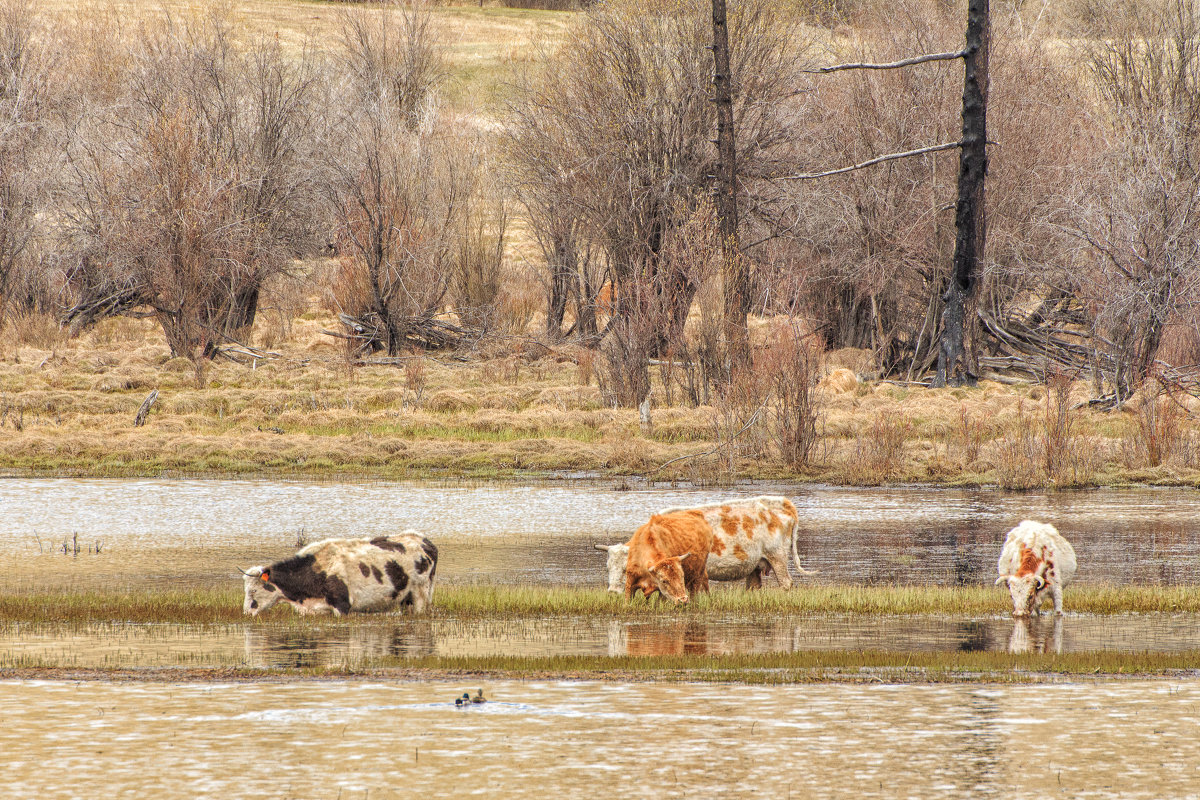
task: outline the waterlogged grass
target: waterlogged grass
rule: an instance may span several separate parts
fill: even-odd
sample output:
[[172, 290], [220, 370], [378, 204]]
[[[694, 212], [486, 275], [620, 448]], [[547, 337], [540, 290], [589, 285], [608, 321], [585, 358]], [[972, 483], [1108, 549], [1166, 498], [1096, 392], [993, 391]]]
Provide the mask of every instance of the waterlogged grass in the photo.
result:
[[[976, 616], [1009, 613], [1008, 594], [992, 587], [880, 586], [808, 586], [790, 592], [769, 588], [757, 592], [721, 591], [699, 596], [686, 607], [636, 598], [632, 602], [601, 589], [473, 586], [438, 587], [433, 612], [438, 618], [493, 619], [566, 616], [623, 619], [671, 618], [694, 619], [727, 619], [742, 616], [755, 620], [774, 615], [937, 615]], [[0, 594], [0, 623], [89, 623], [96, 622], [221, 624], [244, 621], [241, 588], [213, 590], [113, 592], [53, 592]], [[1068, 588], [1066, 605], [1069, 612], [1103, 615], [1134, 613], [1200, 613], [1200, 593], [1189, 587], [1133, 586], [1082, 586]], [[257, 621], [331, 624], [320, 618], [301, 618], [282, 604], [259, 617]], [[333, 623], [347, 625], [379, 619], [374, 615], [355, 615]]]
[[778, 684], [837, 681], [866, 682], [1040, 682], [1056, 676], [1088, 676], [1157, 675], [1198, 670], [1200, 650], [1173, 654], [1137, 653], [1012, 654], [996, 652], [939, 652], [899, 653], [883, 651], [802, 651], [774, 654], [638, 656], [614, 657], [582, 656], [524, 657], [434, 657], [402, 660], [392, 658], [362, 663], [357, 670], [385, 669], [390, 666], [450, 673], [491, 673], [508, 676], [567, 677], [596, 679], [728, 682], [755, 684]]
[[1158, 676], [1196, 676], [1200, 650], [1164, 654], [1151, 653], [1095, 652], [1059, 654], [1012, 654], [1000, 652], [929, 652], [905, 653], [871, 650], [867, 651], [804, 651], [770, 654], [639, 656], [561, 656], [365, 657], [341, 664], [263, 669], [250, 668], [231, 659], [214, 665], [212, 658], [181, 656], [170, 667], [145, 666], [134, 653], [106, 658], [102, 664], [75, 664], [70, 654], [0, 657], [0, 679], [38, 676], [72, 679], [202, 681], [225, 680], [277, 680], [284, 677], [399, 679], [435, 679], [474, 678], [590, 680], [609, 681], [705, 682], [774, 685], [805, 683], [1040, 683], [1068, 680]]

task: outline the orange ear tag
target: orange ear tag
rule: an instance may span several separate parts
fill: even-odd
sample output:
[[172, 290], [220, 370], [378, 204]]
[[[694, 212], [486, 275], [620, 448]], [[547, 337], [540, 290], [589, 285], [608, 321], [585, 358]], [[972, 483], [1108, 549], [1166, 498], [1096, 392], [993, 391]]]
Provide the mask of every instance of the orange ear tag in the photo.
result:
[[269, 574], [264, 572], [261, 576], [261, 580], [264, 582], [268, 582], [269, 580]]

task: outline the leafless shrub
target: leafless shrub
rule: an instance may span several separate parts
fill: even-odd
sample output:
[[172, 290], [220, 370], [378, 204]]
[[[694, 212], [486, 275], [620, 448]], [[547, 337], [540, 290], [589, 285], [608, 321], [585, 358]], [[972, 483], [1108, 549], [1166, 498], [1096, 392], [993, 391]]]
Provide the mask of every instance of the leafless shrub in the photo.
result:
[[751, 368], [733, 379], [714, 388], [712, 400], [712, 421], [713, 437], [717, 444], [716, 454], [721, 471], [731, 478], [737, 477], [739, 460], [763, 458], [768, 455], [771, 436], [769, 421], [772, 386], [770, 380], [757, 368]]
[[966, 403], [960, 405], [959, 424], [956, 430], [958, 443], [961, 450], [963, 460], [968, 464], [972, 464], [978, 460], [984, 443], [989, 438], [990, 426], [979, 415], [971, 416]]
[[321, 105], [314, 99], [315, 77], [310, 59], [285, 56], [278, 41], [262, 39], [234, 46], [231, 20], [216, 13], [202, 18], [171, 19], [144, 27], [135, 43], [126, 93], [102, 115], [84, 120], [68, 150], [74, 181], [68, 188], [67, 235], [78, 260], [70, 275], [76, 301], [68, 316], [76, 327], [147, 305], [163, 327], [173, 353], [195, 359], [213, 354], [224, 341], [245, 336], [254, 321], [264, 283], [288, 268], [290, 257], [310, 245], [309, 144], [320, 135], [309, 112]]
[[368, 349], [385, 348], [393, 357], [413, 345], [433, 347], [462, 342], [458, 331], [448, 337], [449, 323], [437, 320], [448, 300], [458, 310], [460, 319], [479, 332], [489, 325], [498, 294], [505, 222], [503, 201], [483, 177], [490, 169], [481, 137], [464, 134], [464, 122], [440, 110], [433, 93], [442, 69], [434, 44], [435, 35], [428, 10], [414, 5], [394, 14], [392, 6], [381, 11], [359, 10], [344, 17], [342, 61], [351, 66], [336, 129], [337, 150], [331, 157], [323, 188], [337, 218], [340, 261], [330, 292], [334, 309], [374, 331], [360, 343]]
[[38, 281], [35, 239], [39, 231], [38, 219], [48, 198], [46, 172], [51, 156], [48, 149], [47, 117], [50, 111], [51, 59], [42, 41], [45, 35], [33, 3], [28, 0], [0, 0], [0, 328], [4, 326], [5, 315], [10, 309], [32, 314], [44, 310], [43, 291]]
[[1008, 429], [1008, 433], [996, 441], [994, 458], [999, 486], [1006, 489], [1028, 489], [1043, 485], [1045, 479], [1041, 473], [1042, 449], [1037, 430], [1037, 424], [1032, 415], [1026, 413], [1023, 403], [1018, 406], [1016, 418]]
[[[548, 268], [548, 334], [558, 336], [569, 295], [575, 296], [579, 326], [587, 336], [604, 273], [595, 266], [601, 257], [614, 287], [615, 308], [609, 335], [621, 340], [612, 345], [608, 361], [627, 365], [637, 372], [629, 389], [614, 384], [627, 382], [623, 374], [609, 377], [617, 401], [636, 406], [649, 384], [643, 367], [632, 366], [675, 345], [699, 285], [672, 270], [681, 262], [663, 257], [676, 229], [688, 224], [709, 187], [716, 153], [710, 142], [716, 116], [709, 98], [712, 64], [711, 8], [698, 0], [623, 1], [593, 4], [541, 70], [520, 76], [518, 94], [511, 107], [506, 146], [513, 168], [512, 180], [546, 256]], [[796, 74], [804, 51], [795, 18], [769, 0], [755, 0], [729, 10], [737, 100], [739, 158], [746, 192], [756, 194], [761, 186], [750, 177], [769, 173], [772, 156], [788, 139], [788, 108], [795, 103]], [[666, 295], [659, 303], [667, 317], [653, 323], [645, 319], [647, 291]]]
[[811, 341], [795, 323], [778, 331], [768, 349], [755, 356], [755, 368], [769, 376], [772, 392], [770, 407], [770, 430], [783, 463], [793, 469], [801, 469], [810, 465], [820, 440], [822, 425], [822, 410], [816, 388], [820, 371], [820, 350], [818, 343]]
[[402, 4], [393, 0], [384, 0], [376, 8], [347, 11], [343, 16], [338, 36], [340, 46], [339, 59], [349, 77], [352, 96], [349, 105], [381, 103], [391, 108], [396, 119], [415, 130], [426, 115], [436, 91], [446, 77], [446, 67], [439, 54], [438, 35], [426, 3]]
[[1065, 475], [1075, 434], [1074, 430], [1076, 418], [1071, 411], [1070, 403], [1071, 375], [1059, 372], [1047, 376], [1043, 428], [1043, 466], [1045, 474], [1053, 483], [1062, 483]]
[[1163, 393], [1144, 398], [1134, 409], [1134, 426], [1122, 440], [1122, 452], [1126, 466], [1131, 468], [1160, 466], [1180, 454], [1186, 455], [1187, 433], [1184, 425], [1185, 413], [1169, 394]]
[[912, 422], [906, 416], [876, 413], [867, 429], [857, 431], [848, 470], [852, 479], [861, 483], [878, 483], [890, 480], [899, 476], [904, 465], [905, 453], [905, 443], [912, 429]]
[[1195, 325], [1200, 291], [1200, 122], [1200, 7], [1195, 0], [1163, 0], [1159, 2], [1120, 1], [1092, 5], [1093, 11], [1080, 17], [1091, 23], [1080, 39], [1085, 60], [1103, 102], [1103, 137], [1098, 155], [1077, 171], [1077, 183], [1069, 197], [1061, 227], [1073, 235], [1078, 245], [1067, 285], [1093, 309], [1099, 365], [1120, 402], [1151, 372], [1166, 329], [1172, 322]]
[[428, 377], [424, 359], [414, 354], [405, 362], [404, 371], [404, 380], [406, 388], [412, 393], [415, 405], [420, 406], [428, 383]]

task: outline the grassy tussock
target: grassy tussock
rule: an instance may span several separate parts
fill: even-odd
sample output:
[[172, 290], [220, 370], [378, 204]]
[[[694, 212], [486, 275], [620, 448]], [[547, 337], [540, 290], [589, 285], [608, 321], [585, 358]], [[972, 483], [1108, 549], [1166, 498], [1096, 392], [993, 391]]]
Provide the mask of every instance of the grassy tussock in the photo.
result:
[[[760, 621], [764, 616], [840, 614], [851, 615], [944, 615], [975, 616], [1009, 613], [1008, 595], [995, 587], [921, 587], [811, 586], [787, 592], [770, 588], [756, 592], [722, 591], [699, 597], [685, 608], [637, 599], [633, 602], [599, 589], [452, 586], [437, 588], [434, 613], [440, 618], [489, 619], [567, 616], [630, 619], [662, 618], [708, 619], [744, 616]], [[214, 590], [0, 594], [0, 622], [69, 624], [98, 622], [218, 624], [246, 621], [241, 612], [242, 595], [239, 589]], [[1069, 612], [1105, 615], [1128, 613], [1200, 613], [1200, 594], [1187, 587], [1130, 586], [1126, 587], [1085, 586], [1068, 588], [1066, 605]], [[327, 619], [302, 619], [282, 605], [258, 618], [275, 623], [326, 624]], [[335, 624], [371, 623], [379, 617], [366, 615], [337, 620]]]

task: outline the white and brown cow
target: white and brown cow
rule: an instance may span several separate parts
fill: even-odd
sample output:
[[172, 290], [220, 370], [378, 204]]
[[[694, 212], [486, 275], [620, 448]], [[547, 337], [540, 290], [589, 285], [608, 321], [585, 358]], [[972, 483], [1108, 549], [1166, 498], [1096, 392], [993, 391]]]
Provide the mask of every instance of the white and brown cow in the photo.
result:
[[399, 535], [373, 538], [329, 539], [310, 544], [288, 559], [244, 571], [244, 614], [256, 615], [282, 600], [290, 604], [301, 614], [332, 612], [336, 615], [358, 612], [397, 610], [410, 607], [414, 613], [422, 613], [432, 602], [438, 553], [435, 545], [414, 531], [407, 531]]
[[[804, 576], [815, 573], [800, 566], [794, 534], [799, 514], [791, 501], [780, 496], [762, 496], [743, 500], [735, 500], [692, 507], [670, 508], [658, 513], [665, 514], [680, 511], [700, 511], [713, 529], [714, 539], [707, 563], [708, 579], [722, 581], [745, 580], [747, 588], [761, 588], [763, 574], [774, 572], [782, 588], [791, 588], [792, 580], [788, 570], [788, 554], [790, 550], [797, 571]], [[594, 548], [607, 552], [608, 589], [612, 592], [622, 592], [625, 585], [625, 564], [628, 557], [628, 544], [598, 545]]]
[[1025, 520], [1008, 533], [997, 565], [999, 576], [995, 584], [1006, 584], [1011, 594], [1014, 616], [1021, 617], [1036, 613], [1046, 593], [1052, 594], [1055, 614], [1062, 615], [1063, 589], [1072, 579], [1076, 570], [1076, 555], [1070, 543], [1060, 535], [1054, 527], [1048, 524]]

